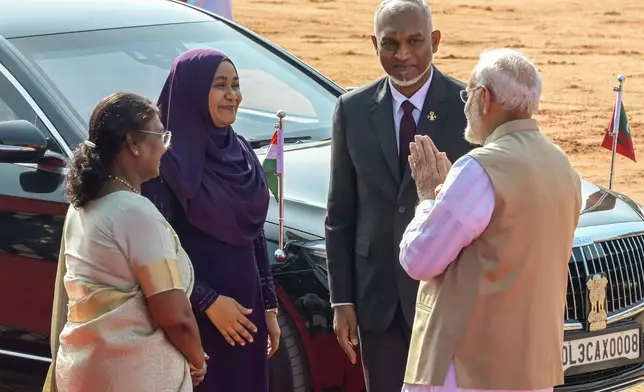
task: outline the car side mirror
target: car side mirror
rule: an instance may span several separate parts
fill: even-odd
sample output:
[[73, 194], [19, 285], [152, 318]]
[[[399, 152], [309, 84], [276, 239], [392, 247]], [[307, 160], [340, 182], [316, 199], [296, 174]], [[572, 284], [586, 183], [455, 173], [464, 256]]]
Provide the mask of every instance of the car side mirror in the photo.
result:
[[31, 123], [25, 120], [14, 120], [10, 121], [0, 122], [0, 163], [34, 163], [43, 157], [47, 149], [47, 143], [46, 139], [38, 129]]
[[64, 181], [65, 177], [63, 174], [38, 170], [28, 171], [20, 173], [19, 180], [21, 187], [25, 192], [39, 194], [49, 194], [54, 192], [61, 187]]

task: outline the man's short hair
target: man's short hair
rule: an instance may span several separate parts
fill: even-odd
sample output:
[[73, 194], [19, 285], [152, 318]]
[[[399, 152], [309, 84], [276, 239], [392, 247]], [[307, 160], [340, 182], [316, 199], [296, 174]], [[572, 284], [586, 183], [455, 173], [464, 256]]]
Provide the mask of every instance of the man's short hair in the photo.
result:
[[473, 81], [478, 85], [484, 85], [490, 90], [495, 101], [503, 109], [509, 111], [519, 111], [525, 113], [532, 114], [538, 110], [542, 87], [542, 81], [538, 70], [534, 63], [520, 51], [507, 48], [485, 50], [481, 55], [472, 75]]
[[410, 9], [417, 9], [422, 11], [426, 16], [428, 18], [430, 30], [432, 30], [432, 20], [430, 7], [425, 0], [382, 0], [379, 5], [378, 5], [374, 14], [374, 34], [378, 36], [378, 19], [381, 14], [386, 8], [387, 12], [396, 13]]

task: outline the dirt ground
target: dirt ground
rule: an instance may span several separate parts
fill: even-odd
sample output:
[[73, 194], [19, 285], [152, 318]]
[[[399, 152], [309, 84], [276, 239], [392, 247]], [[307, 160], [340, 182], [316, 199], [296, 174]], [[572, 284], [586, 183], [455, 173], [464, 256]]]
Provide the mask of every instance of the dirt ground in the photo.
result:
[[[441, 29], [443, 38], [434, 62], [441, 71], [466, 81], [482, 50], [493, 47], [511, 47], [521, 49], [538, 64], [542, 73], [544, 88], [538, 118], [544, 131], [566, 151], [583, 178], [602, 186], [608, 186], [611, 152], [601, 147], [604, 131], [610, 121], [615, 100], [614, 88], [618, 74], [626, 75], [623, 100], [631, 127], [637, 158], [644, 161], [644, 138], [639, 131], [644, 131], [644, 42], [641, 38], [644, 30], [644, 7], [640, 0], [622, 0], [618, 2], [595, 0], [491, 0], [444, 0], [431, 3], [435, 29]], [[382, 75], [380, 64], [374, 54], [369, 35], [373, 30], [373, 12], [379, 0], [233, 0], [234, 16], [236, 20], [293, 53], [341, 85], [356, 86], [366, 83]], [[618, 155], [615, 165], [614, 189], [644, 204], [644, 167]]]

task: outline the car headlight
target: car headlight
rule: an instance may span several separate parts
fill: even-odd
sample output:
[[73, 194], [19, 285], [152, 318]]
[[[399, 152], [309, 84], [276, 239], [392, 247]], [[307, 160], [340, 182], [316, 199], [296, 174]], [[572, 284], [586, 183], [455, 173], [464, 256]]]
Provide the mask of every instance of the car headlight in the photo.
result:
[[319, 270], [326, 275], [327, 273], [327, 255], [325, 243], [325, 240], [318, 240], [314, 241], [307, 242], [301, 245], [303, 252], [307, 257], [312, 264]]

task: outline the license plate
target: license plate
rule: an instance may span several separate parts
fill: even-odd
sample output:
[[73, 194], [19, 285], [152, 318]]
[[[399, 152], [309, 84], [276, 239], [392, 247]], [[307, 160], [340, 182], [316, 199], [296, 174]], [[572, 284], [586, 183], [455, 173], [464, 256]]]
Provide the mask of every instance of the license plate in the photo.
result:
[[622, 331], [577, 339], [564, 342], [562, 355], [564, 371], [572, 367], [599, 363], [619, 359], [636, 359], [640, 357], [640, 328], [635, 328]]

